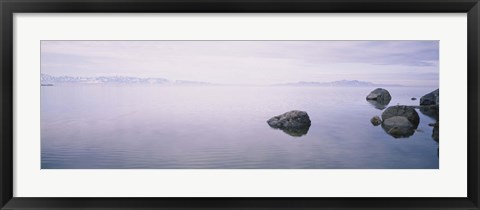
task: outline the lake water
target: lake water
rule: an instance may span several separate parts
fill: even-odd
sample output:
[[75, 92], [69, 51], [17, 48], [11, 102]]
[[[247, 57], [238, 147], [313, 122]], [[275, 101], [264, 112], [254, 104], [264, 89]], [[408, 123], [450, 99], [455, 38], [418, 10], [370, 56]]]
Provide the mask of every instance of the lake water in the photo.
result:
[[[438, 143], [432, 139], [432, 127], [427, 125], [435, 121], [419, 112], [420, 123], [414, 135], [407, 138], [395, 138], [389, 135], [380, 126], [374, 127], [369, 120], [376, 115], [381, 116], [382, 111], [373, 106], [364, 99], [374, 88], [367, 87], [204, 87], [80, 85], [76, 86], [41, 86], [41, 160], [43, 169], [189, 169], [197, 168], [210, 169], [224, 169], [228, 168], [243, 169], [388, 169], [435, 169], [439, 168]], [[266, 121], [274, 116], [291, 110], [303, 110], [309, 114], [312, 124], [306, 135], [299, 137], [291, 136], [280, 130], [270, 128]], [[436, 89], [431, 87], [386, 87], [393, 97], [389, 105], [418, 105], [418, 100], [412, 102], [411, 97], [420, 97]]]

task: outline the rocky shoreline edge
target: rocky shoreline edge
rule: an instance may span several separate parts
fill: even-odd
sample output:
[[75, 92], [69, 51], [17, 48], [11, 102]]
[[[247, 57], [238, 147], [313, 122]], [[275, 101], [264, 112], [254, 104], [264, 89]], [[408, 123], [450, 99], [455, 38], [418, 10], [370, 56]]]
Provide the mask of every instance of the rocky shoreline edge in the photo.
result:
[[[374, 116], [370, 121], [375, 126], [381, 125], [385, 132], [395, 138], [403, 138], [408, 137], [414, 134], [419, 124], [420, 118], [416, 110], [419, 110], [421, 113], [434, 119], [437, 122], [428, 125], [433, 127], [432, 134], [432, 139], [438, 142], [439, 140], [439, 88], [422, 96], [419, 101], [419, 105], [412, 106], [406, 105], [399, 105], [391, 106], [385, 109], [381, 115], [381, 119], [379, 116]], [[366, 100], [373, 104], [377, 108], [382, 109], [386, 107], [391, 99], [390, 93], [386, 90], [381, 88], [377, 88], [370, 93], [366, 98]], [[412, 98], [412, 100], [416, 100], [416, 98]]]
[[[423, 114], [436, 120], [435, 123], [430, 123], [429, 126], [433, 127], [432, 132], [432, 139], [438, 142], [439, 140], [439, 88], [422, 96], [419, 101], [419, 105], [402, 105], [388, 106], [392, 98], [392, 97], [388, 90], [382, 88], [378, 88], [370, 92], [366, 97], [366, 100], [376, 108], [380, 110], [384, 110], [381, 115], [372, 117], [370, 121], [374, 126], [381, 126], [386, 133], [395, 138], [406, 138], [412, 136], [415, 132], [420, 122], [420, 117], [416, 110], [418, 110]], [[311, 121], [306, 111], [293, 110], [270, 118], [267, 122], [270, 127], [281, 130], [287, 134], [296, 137], [306, 135], [311, 125]], [[412, 96], [411, 100], [416, 100], [418, 99]]]

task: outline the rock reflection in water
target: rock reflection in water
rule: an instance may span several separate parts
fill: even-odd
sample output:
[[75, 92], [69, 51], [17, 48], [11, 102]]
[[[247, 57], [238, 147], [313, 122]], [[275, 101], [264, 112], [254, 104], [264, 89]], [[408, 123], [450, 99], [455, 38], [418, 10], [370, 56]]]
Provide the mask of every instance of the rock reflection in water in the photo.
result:
[[302, 128], [292, 128], [288, 129], [284, 128], [280, 129], [281, 130], [285, 133], [291, 136], [295, 137], [299, 137], [303, 136], [307, 134], [310, 126]]
[[437, 121], [439, 120], [439, 106], [437, 105], [433, 105], [429, 106], [420, 106], [419, 111], [423, 114]]
[[388, 102], [387, 104], [378, 102], [379, 101], [371, 100], [367, 100], [373, 107], [380, 110], [383, 110], [388, 106]]
[[433, 123], [433, 127], [432, 136], [433, 140], [437, 141], [438, 143], [439, 139], [439, 124], [438, 122], [434, 124]]

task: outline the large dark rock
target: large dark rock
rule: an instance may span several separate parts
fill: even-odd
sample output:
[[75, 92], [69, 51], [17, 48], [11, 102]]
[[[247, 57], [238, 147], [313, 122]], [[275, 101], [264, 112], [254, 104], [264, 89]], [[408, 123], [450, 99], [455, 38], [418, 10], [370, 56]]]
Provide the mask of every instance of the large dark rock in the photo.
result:
[[270, 118], [267, 122], [271, 127], [276, 128], [302, 128], [309, 127], [311, 124], [310, 118], [309, 118], [308, 114], [304, 111], [293, 110], [277, 116]]
[[308, 114], [304, 111], [293, 110], [277, 116], [270, 118], [267, 122], [269, 126], [273, 128], [280, 129], [286, 133], [292, 136], [300, 136], [305, 135], [308, 131], [311, 124], [310, 118], [309, 118]]
[[385, 131], [387, 133], [395, 138], [399, 138], [408, 137], [414, 134], [415, 130], [418, 126], [419, 122], [419, 116], [414, 107], [408, 106], [396, 105], [398, 106], [393, 106], [386, 109], [382, 114], [382, 127]]
[[374, 101], [381, 105], [388, 105], [391, 99], [391, 97], [390, 93], [386, 90], [381, 88], [374, 89], [366, 98], [367, 101]]
[[387, 119], [383, 121], [382, 126], [382, 127], [387, 133], [395, 138], [409, 137], [410, 136], [414, 134], [415, 130], [414, 126], [413, 125], [406, 117], [400, 116], [395, 116]]
[[420, 112], [429, 117], [436, 120], [437, 122], [439, 119], [439, 89], [436, 90], [421, 97], [420, 102]]
[[420, 112], [425, 115], [436, 120], [436, 123], [433, 124], [432, 138], [436, 141], [438, 142], [439, 140], [439, 93], [439, 89], [437, 89], [421, 97], [420, 102]]
[[382, 120], [384, 121], [389, 118], [396, 116], [399, 116], [407, 118], [414, 127], [414, 129], [416, 129], [420, 121], [418, 113], [414, 110], [416, 109], [410, 106], [398, 105], [396, 106], [392, 106], [387, 108], [382, 114]]
[[439, 105], [439, 89], [434, 90], [436, 91], [432, 91], [432, 92], [425, 95], [420, 98], [420, 105]]

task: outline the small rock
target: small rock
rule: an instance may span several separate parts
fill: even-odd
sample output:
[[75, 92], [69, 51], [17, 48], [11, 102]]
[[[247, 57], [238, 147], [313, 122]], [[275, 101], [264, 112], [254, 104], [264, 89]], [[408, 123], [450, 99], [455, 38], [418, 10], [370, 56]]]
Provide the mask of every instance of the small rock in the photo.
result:
[[382, 122], [381, 118], [379, 116], [375, 116], [370, 120], [373, 125], [376, 126], [380, 125]]
[[411, 100], [417, 100], [417, 98], [413, 97], [412, 96]]

